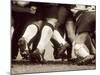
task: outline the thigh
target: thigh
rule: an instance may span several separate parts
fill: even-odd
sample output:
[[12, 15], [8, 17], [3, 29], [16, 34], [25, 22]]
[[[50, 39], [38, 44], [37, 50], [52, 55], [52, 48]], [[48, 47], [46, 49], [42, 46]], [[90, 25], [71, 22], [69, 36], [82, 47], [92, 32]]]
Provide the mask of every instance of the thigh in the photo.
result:
[[90, 35], [86, 32], [82, 33], [76, 35], [76, 40], [75, 38], [76, 43], [86, 43], [84, 42], [88, 39], [86, 38]]

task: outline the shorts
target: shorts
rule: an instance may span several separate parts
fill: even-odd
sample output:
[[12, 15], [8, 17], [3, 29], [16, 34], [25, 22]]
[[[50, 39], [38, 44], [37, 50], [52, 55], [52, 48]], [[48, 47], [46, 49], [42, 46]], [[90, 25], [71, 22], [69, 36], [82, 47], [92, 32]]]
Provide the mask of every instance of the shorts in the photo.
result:
[[58, 16], [58, 9], [59, 9], [57, 4], [46, 4], [45, 6], [44, 4], [43, 11], [44, 9], [43, 14], [45, 19], [48, 18], [57, 18]]
[[70, 20], [70, 21], [74, 21], [73, 13], [68, 9], [66, 8], [68, 7], [62, 6], [59, 7], [58, 18], [58, 22], [57, 27], [59, 27], [59, 26], [63, 28], [65, 28], [65, 23]]
[[95, 31], [96, 25], [96, 13], [94, 12], [83, 12], [80, 16], [77, 22], [76, 23], [76, 27], [77, 25], [76, 29], [76, 33], [89, 32], [91, 33]]

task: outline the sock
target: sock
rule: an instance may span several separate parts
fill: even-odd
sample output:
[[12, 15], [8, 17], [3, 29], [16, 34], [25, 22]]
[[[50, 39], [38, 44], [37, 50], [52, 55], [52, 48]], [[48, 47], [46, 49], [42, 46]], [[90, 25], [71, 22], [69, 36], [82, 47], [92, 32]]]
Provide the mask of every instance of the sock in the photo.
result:
[[90, 55], [89, 52], [88, 47], [87, 49], [86, 45], [82, 44], [78, 44], [74, 45], [74, 48], [76, 56], [84, 58], [85, 57]]
[[64, 46], [66, 43], [66, 41], [64, 39], [57, 30], [54, 30], [53, 37], [52, 38], [56, 40], [59, 44], [63, 44]]
[[29, 25], [25, 31], [23, 36], [27, 42], [27, 43], [37, 34], [38, 30], [37, 26], [33, 24]]
[[43, 52], [45, 48], [45, 47], [50, 40], [52, 36], [53, 32], [52, 28], [50, 26], [46, 25], [45, 25], [42, 30], [41, 37], [37, 47], [40, 51], [40, 53], [44, 53]]

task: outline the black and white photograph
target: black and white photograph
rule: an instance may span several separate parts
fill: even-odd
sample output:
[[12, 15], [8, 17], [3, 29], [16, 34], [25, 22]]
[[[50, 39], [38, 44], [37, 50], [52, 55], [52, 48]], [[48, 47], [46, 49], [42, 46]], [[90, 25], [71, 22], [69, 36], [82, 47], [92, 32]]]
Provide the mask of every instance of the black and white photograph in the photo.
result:
[[96, 68], [96, 5], [73, 4], [63, 3], [40, 2], [16, 0], [11, 0], [11, 24], [10, 28], [11, 38], [11, 74], [28, 74], [41, 73], [70, 71], [89, 70], [95, 70]]

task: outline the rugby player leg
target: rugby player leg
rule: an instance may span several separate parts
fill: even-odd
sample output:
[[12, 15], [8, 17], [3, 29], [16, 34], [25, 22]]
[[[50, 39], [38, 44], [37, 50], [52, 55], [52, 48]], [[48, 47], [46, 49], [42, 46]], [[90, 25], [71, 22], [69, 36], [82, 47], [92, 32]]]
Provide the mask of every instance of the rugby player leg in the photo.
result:
[[68, 40], [70, 44], [69, 48], [67, 48], [67, 50], [68, 56], [67, 56], [69, 61], [72, 60], [73, 60], [72, 55], [72, 44], [74, 40], [76, 35], [75, 34], [75, 28], [74, 21], [72, 20], [72, 16], [71, 19], [67, 20], [65, 24], [66, 31], [68, 39], [65, 40]]
[[90, 61], [96, 58], [95, 57], [95, 56], [90, 54], [90, 50], [85, 43], [88, 38], [90, 35], [90, 33], [93, 33], [95, 29], [95, 12], [86, 12], [82, 14], [81, 15], [79, 18], [79, 20], [77, 20], [77, 26], [78, 24], [76, 32], [77, 34], [76, 33], [76, 38], [74, 44], [73, 43], [74, 51], [75, 53], [78, 58], [81, 58], [79, 57], [84, 58], [78, 62], [78, 64], [82, 64], [86, 63], [89, 64], [86, 62], [92, 63]]
[[[62, 59], [66, 57], [67, 59], [67, 55], [65, 53], [67, 47], [69, 46], [68, 42], [66, 42], [59, 32], [59, 31], [55, 29], [52, 37], [59, 45], [58, 49], [57, 50], [58, 53], [55, 54], [57, 54], [55, 58], [62, 58]], [[65, 57], [65, 55], [66, 55], [66, 56]]]
[[85, 42], [87, 38], [87, 37], [89, 34], [85, 32], [83, 33], [82, 33], [78, 35], [76, 40], [74, 46], [75, 53], [78, 58], [82, 58], [83, 59], [78, 62], [79, 66], [80, 64], [84, 64], [93, 59], [94, 57], [94, 55], [91, 55], [88, 48], [85, 44]]
[[[39, 42], [37, 46], [37, 48], [33, 53], [34, 56], [37, 56], [37, 60], [38, 59], [40, 63], [45, 63], [44, 54], [45, 50], [44, 50], [46, 46], [50, 40], [52, 36], [54, 30], [54, 26], [55, 27], [58, 20], [57, 19], [58, 7], [55, 5], [49, 5], [51, 6], [47, 5], [45, 8], [45, 10], [43, 14], [45, 13], [45, 17], [46, 21], [44, 24], [44, 27], [42, 28], [41, 35]], [[48, 7], [50, 9], [48, 12]], [[44, 8], [43, 9], [44, 11]]]
[[[31, 51], [32, 49], [32, 42], [29, 41], [34, 38], [35, 35], [36, 37], [37, 32], [38, 34], [39, 28], [37, 24], [40, 24], [41, 26], [42, 22], [43, 21], [37, 21], [37, 23], [36, 21], [34, 25], [34, 23], [29, 25], [28, 26], [25, 31], [22, 37], [19, 39], [18, 43], [21, 55], [22, 55], [23, 58], [24, 55], [28, 55], [30, 49]], [[29, 42], [30, 42], [30, 43], [29, 44]], [[27, 54], [27, 52], [28, 52], [28, 53]]]
[[[70, 15], [69, 15], [69, 10], [66, 9], [66, 7], [62, 6], [59, 7], [59, 12], [58, 12], [58, 22], [57, 22], [56, 28], [58, 28], [58, 29], [62, 29], [60, 28], [62, 25], [63, 29], [65, 28], [66, 31], [67, 32], [68, 27], [67, 26], [72, 26], [73, 23], [73, 21], [68, 21], [67, 23], [66, 20], [67, 18], [70, 19], [68, 18]], [[65, 55], [63, 54], [67, 48], [69, 51], [66, 52], [68, 53], [69, 56], [69, 53], [72, 53], [70, 52], [72, 50], [69, 48], [70, 45], [66, 42], [66, 40], [64, 40], [64, 38], [60, 35], [61, 32], [60, 33], [57, 30], [54, 30], [54, 35], [53, 38], [60, 44], [62, 44], [63, 47], [62, 48], [61, 50], [59, 50], [59, 56], [62, 56], [60, 54]], [[69, 29], [70, 31], [69, 31], [69, 34], [72, 33], [73, 30], [71, 29], [71, 27], [70, 27], [70, 29]], [[64, 30], [62, 30], [64, 32]], [[64, 46], [66, 46], [65, 48]], [[73, 33], [75, 35], [75, 34]], [[66, 22], [66, 23], [65, 22]], [[68, 24], [68, 25], [67, 25]], [[67, 28], [67, 29], [66, 28]], [[65, 33], [66, 34], [66, 33]], [[73, 37], [74, 38], [74, 37]], [[55, 52], [55, 51], [54, 52]], [[71, 54], [70, 54], [71, 55]]]
[[57, 20], [58, 19], [53, 18], [49, 18], [48, 20], [47, 18], [47, 22], [44, 26], [41, 33], [41, 37], [39, 42], [37, 46], [37, 48], [33, 53], [33, 54], [38, 55], [39, 55], [38, 60], [39, 58], [39, 62], [44, 63], [45, 63], [44, 54], [45, 48], [48, 43], [49, 42], [51, 38], [53, 33], [53, 29], [56, 24]]

